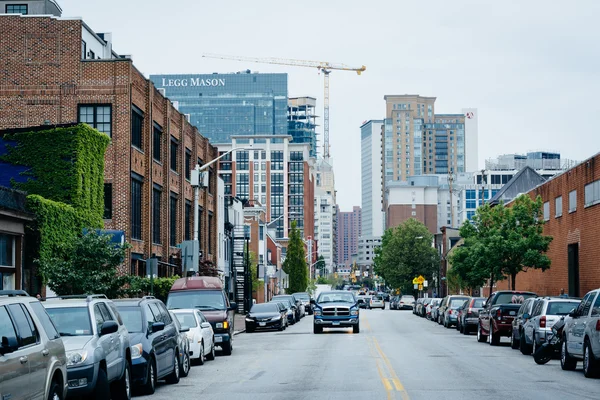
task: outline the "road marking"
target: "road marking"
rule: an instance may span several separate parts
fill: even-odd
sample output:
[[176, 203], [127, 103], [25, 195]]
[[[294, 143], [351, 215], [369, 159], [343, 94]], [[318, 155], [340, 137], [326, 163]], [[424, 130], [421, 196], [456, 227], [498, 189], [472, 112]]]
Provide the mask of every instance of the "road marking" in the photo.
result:
[[[380, 362], [377, 358], [376, 363], [377, 371], [386, 391], [386, 396], [388, 400], [392, 400], [392, 388], [389, 384], [388, 380], [384, 375], [383, 371], [380, 364]], [[370, 342], [369, 340], [369, 348], [370, 350], [373, 354], [375, 356], [373, 348]]]
[[393, 390], [392, 385], [389, 378], [384, 378], [383, 382], [386, 389], [386, 391], [391, 392]]

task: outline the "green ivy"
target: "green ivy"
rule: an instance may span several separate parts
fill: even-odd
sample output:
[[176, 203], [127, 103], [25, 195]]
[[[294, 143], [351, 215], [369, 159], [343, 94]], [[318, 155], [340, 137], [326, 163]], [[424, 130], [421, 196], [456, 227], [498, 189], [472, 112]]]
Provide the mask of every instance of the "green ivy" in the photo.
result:
[[123, 293], [122, 294], [128, 297], [139, 297], [151, 294], [151, 287], [154, 286], [153, 295], [165, 303], [166, 301], [170, 290], [175, 280], [181, 278], [176, 275], [175, 276], [164, 278], [154, 278], [153, 282], [152, 284], [150, 278], [145, 277], [133, 276], [128, 276], [128, 287], [123, 289]]

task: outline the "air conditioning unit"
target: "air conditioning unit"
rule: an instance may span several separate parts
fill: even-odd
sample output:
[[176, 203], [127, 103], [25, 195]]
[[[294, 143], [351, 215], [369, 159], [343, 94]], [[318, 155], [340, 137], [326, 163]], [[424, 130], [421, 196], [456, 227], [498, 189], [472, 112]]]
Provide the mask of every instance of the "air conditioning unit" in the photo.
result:
[[166, 90], [163, 88], [158, 88], [158, 92], [164, 97], [166, 97]]
[[179, 102], [177, 101], [172, 101], [173, 107], [177, 110], [179, 110]]
[[192, 121], [191, 120], [191, 114], [184, 114], [185, 117], [188, 122]]

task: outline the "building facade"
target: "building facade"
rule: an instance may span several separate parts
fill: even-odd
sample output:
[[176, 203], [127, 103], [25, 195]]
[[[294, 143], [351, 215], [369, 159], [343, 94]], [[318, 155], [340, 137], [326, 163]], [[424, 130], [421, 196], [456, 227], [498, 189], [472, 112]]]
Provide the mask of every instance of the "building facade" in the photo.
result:
[[356, 263], [360, 271], [360, 276], [367, 278], [372, 278], [374, 275], [373, 268], [375, 253], [375, 249], [381, 246], [381, 237], [374, 236], [366, 237], [368, 236], [363, 236], [359, 238], [357, 259]]
[[336, 208], [337, 218], [337, 235], [336, 239], [337, 255], [336, 264], [350, 265], [352, 254], [356, 254], [358, 249], [358, 239], [362, 235], [361, 226], [362, 216], [361, 207], [354, 206], [352, 212], [341, 212], [338, 205]]
[[369, 120], [360, 127], [361, 131], [361, 187], [362, 209], [362, 220], [361, 231], [364, 236], [382, 236], [384, 229], [384, 220], [382, 194], [383, 171], [382, 166], [382, 133], [384, 128], [384, 124], [383, 120]]
[[390, 182], [386, 190], [386, 196], [388, 200], [386, 210], [386, 229], [395, 228], [409, 219], [413, 218], [423, 223], [433, 235], [438, 232], [438, 193], [439, 185], [437, 176], [420, 176], [412, 178], [410, 181], [400, 182]]
[[266, 221], [276, 228], [274, 235], [277, 240], [288, 236], [291, 221], [295, 220], [299, 229], [304, 237], [311, 236], [314, 229], [314, 189], [315, 181], [313, 173], [314, 161], [310, 156], [310, 143], [292, 143], [290, 135], [264, 135], [251, 137], [241, 136], [231, 136], [231, 143], [217, 145], [221, 154], [235, 148], [241, 149], [231, 153], [220, 160], [219, 175], [224, 181], [224, 196], [234, 196], [266, 207]]
[[314, 204], [314, 222], [315, 220], [314, 238], [318, 244], [318, 255], [324, 257], [326, 265], [327, 273], [332, 273], [336, 264], [337, 254], [337, 221], [336, 204], [335, 181], [331, 159], [327, 160], [319, 159], [316, 164], [315, 172], [316, 172]]
[[[126, 239], [132, 245], [124, 272], [146, 275], [145, 260], [154, 254], [159, 260], [159, 275], [172, 274], [179, 261], [178, 243], [193, 237], [193, 189], [189, 181], [191, 168], [197, 163], [204, 164], [214, 159], [218, 152], [171, 102], [162, 95], [135, 67], [130, 58], [116, 54], [112, 49], [111, 34], [93, 32], [82, 20], [45, 16], [0, 15], [0, 31], [12, 33], [4, 38], [5, 45], [0, 47], [4, 73], [0, 78], [0, 129], [83, 122], [110, 136], [111, 142], [105, 155], [105, 229], [124, 231]], [[216, 175], [213, 168], [208, 187], [200, 192], [200, 245], [205, 261], [217, 263], [217, 242]]]
[[316, 129], [317, 123], [316, 121], [317, 117], [315, 112], [316, 108], [316, 99], [312, 97], [297, 97], [288, 99], [288, 134], [291, 136], [294, 143], [310, 143], [310, 157], [317, 158], [317, 138]]
[[157, 88], [164, 90], [165, 96], [177, 103], [182, 113], [189, 115], [190, 122], [195, 126], [214, 144], [225, 144], [230, 143], [232, 135], [285, 135], [288, 131], [287, 113], [288, 109], [287, 74], [260, 74], [247, 71], [234, 73], [150, 75], [150, 78]]

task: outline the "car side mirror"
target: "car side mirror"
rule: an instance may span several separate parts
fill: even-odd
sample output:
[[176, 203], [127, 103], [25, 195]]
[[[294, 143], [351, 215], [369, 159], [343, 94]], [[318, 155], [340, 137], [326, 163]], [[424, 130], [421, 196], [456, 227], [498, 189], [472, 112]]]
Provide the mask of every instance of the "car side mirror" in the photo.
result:
[[315, 303], [316, 305], [316, 301], [314, 299], [310, 299], [310, 304], [314, 305]]
[[152, 325], [151, 329], [152, 333], [153, 333], [164, 330], [165, 326], [164, 322], [154, 322]]
[[113, 321], [106, 321], [102, 323], [100, 330], [100, 336], [102, 336], [113, 333], [117, 332], [118, 328], [118, 326], [117, 322]]
[[529, 319], [530, 317], [531, 316], [527, 313], [525, 313], [522, 315], [523, 319]]
[[231, 302], [230, 305], [227, 310], [230, 311], [235, 311], [237, 308], [237, 303], [235, 302]]
[[9, 338], [5, 336], [3, 336], [1, 340], [0, 349], [0, 354], [3, 355], [11, 353], [18, 349], [18, 344], [16, 338], [14, 337]]
[[180, 333], [188, 332], [191, 329], [187, 326], [181, 326], [181, 328], [179, 330]]
[[573, 318], [574, 317], [578, 316], [577, 315], [577, 308], [576, 310], [575, 308], [571, 310], [568, 315]]
[[485, 308], [487, 304], [487, 303], [485, 300], [482, 304], [482, 308]]
[[210, 326], [212, 325], [208, 322], [202, 322], [200, 326], [202, 327], [200, 328], [204, 328], [204, 329], [212, 327]]

